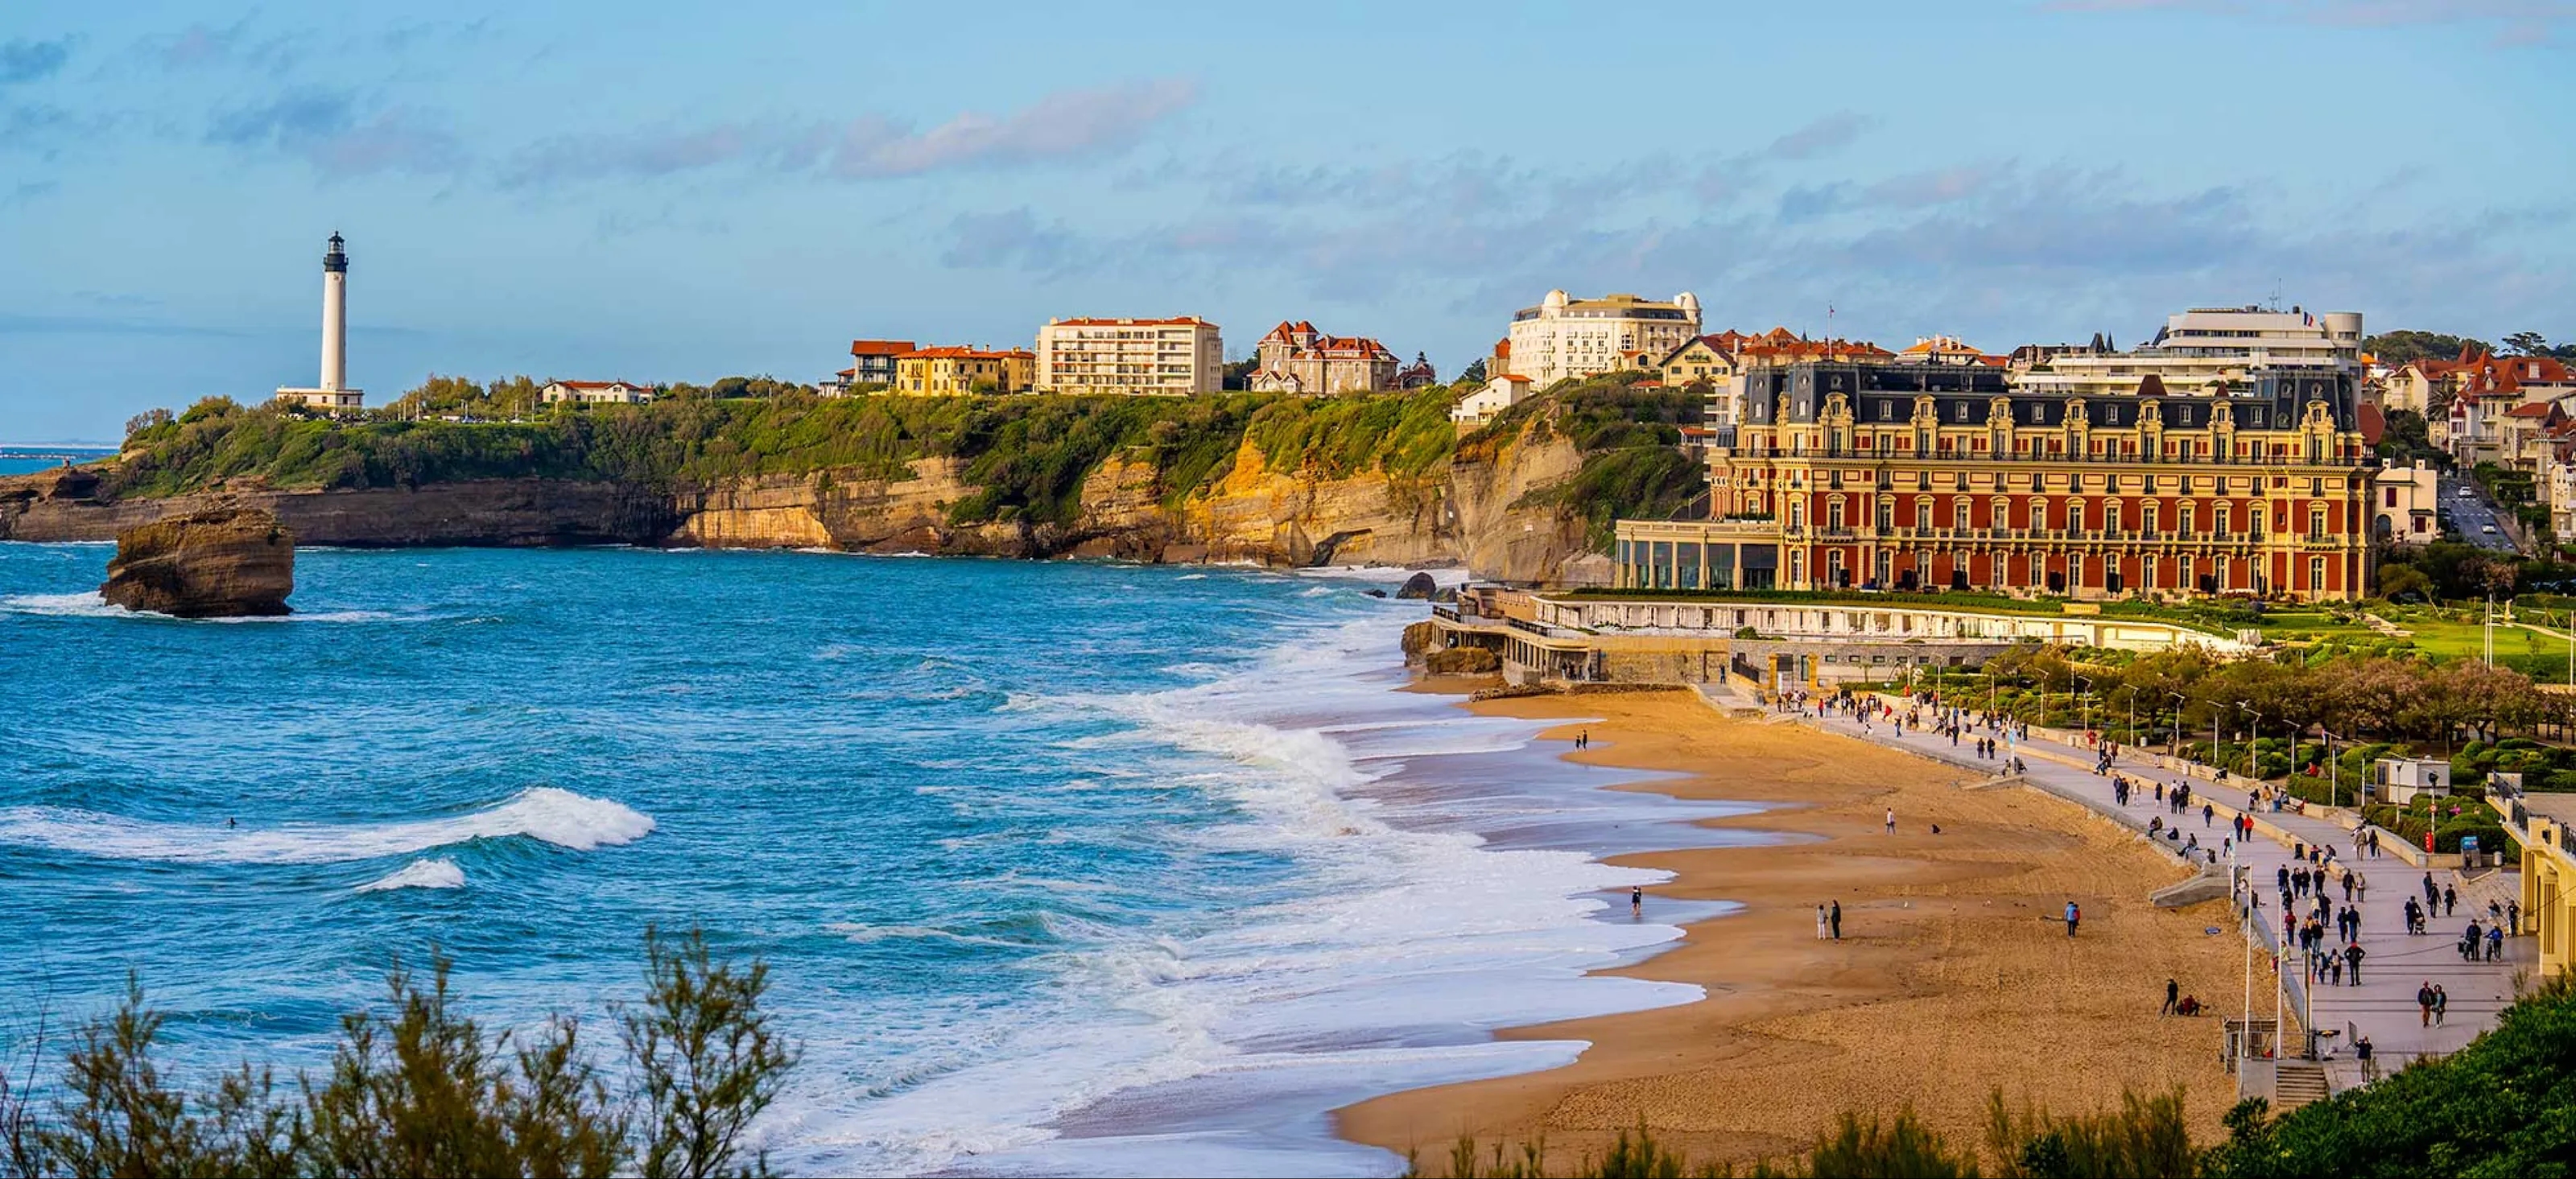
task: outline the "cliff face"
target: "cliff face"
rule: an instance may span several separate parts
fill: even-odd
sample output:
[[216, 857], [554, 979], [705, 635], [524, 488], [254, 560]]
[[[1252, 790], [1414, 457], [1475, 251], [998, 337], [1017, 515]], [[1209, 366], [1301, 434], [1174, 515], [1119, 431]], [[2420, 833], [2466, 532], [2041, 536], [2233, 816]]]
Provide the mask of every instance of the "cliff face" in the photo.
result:
[[657, 495], [617, 484], [521, 479], [434, 484], [411, 490], [285, 491], [239, 488], [159, 499], [102, 499], [95, 478], [76, 470], [0, 479], [0, 540], [104, 540], [139, 524], [224, 503], [269, 511], [304, 544], [361, 547], [618, 543], [722, 547], [799, 547], [1020, 557], [1080, 556], [1175, 562], [1246, 561], [1283, 566], [1334, 564], [1466, 565], [1480, 576], [1545, 582], [1582, 551], [1582, 526], [1552, 509], [1513, 508], [1523, 494], [1569, 476], [1581, 465], [1577, 449], [1561, 438], [1505, 445], [1493, 455], [1413, 478], [1371, 472], [1340, 479], [1271, 469], [1247, 441], [1228, 475], [1206, 491], [1167, 503], [1151, 466], [1110, 460], [1086, 478], [1073, 524], [949, 523], [950, 507], [976, 493], [954, 459], [921, 459], [906, 479], [867, 478], [846, 470], [748, 478], [678, 495]]

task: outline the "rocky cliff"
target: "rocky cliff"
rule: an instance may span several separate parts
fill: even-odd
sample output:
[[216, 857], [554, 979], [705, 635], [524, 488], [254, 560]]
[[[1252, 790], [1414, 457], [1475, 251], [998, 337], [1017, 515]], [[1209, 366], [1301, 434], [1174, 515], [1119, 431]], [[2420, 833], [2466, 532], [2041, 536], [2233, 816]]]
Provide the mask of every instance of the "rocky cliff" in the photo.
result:
[[224, 503], [271, 512], [305, 544], [366, 547], [615, 543], [717, 547], [797, 547], [1022, 557], [1084, 556], [1172, 562], [1246, 561], [1279, 566], [1336, 564], [1465, 565], [1480, 576], [1522, 581], [1551, 581], [1584, 549], [1582, 524], [1555, 510], [1514, 507], [1526, 493], [1571, 476], [1582, 464], [1577, 448], [1560, 437], [1545, 441], [1511, 441], [1414, 478], [1373, 471], [1339, 478], [1269, 468], [1259, 448], [1245, 441], [1224, 478], [1184, 497], [1165, 494], [1152, 467], [1110, 459], [1092, 470], [1082, 486], [1079, 512], [1071, 523], [951, 523], [951, 508], [977, 491], [953, 458], [917, 459], [904, 479], [871, 478], [847, 469], [747, 478], [666, 495], [616, 483], [528, 478], [434, 483], [411, 489], [320, 491], [229, 485], [208, 492], [156, 498], [105, 496], [95, 475], [75, 469], [0, 479], [0, 540], [109, 540], [121, 530]]
[[225, 507], [169, 516], [119, 532], [116, 553], [101, 591], [106, 601], [125, 608], [186, 618], [212, 618], [285, 615], [293, 584], [294, 537], [272, 514], [257, 509]]

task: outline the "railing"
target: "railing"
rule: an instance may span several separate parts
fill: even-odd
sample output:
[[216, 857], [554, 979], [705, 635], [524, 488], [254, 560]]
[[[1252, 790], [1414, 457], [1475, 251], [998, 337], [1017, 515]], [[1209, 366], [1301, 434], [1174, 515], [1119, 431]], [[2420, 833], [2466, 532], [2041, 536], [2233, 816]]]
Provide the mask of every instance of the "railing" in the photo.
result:
[[1459, 611], [1451, 606], [1435, 604], [1432, 609], [1432, 613], [1436, 617], [1455, 622], [1460, 620]]

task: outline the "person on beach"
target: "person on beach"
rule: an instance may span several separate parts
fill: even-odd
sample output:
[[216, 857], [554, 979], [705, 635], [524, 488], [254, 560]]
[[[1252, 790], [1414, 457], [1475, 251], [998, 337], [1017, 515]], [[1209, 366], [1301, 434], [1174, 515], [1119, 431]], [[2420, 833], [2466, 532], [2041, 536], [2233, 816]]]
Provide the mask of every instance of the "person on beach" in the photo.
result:
[[1642, 909], [1642, 887], [1632, 885], [1631, 899], [1632, 903], [1632, 914], [1641, 915]]
[[1893, 811], [1890, 807], [1885, 813], [1885, 829], [1887, 834], [1894, 835], [1896, 828], [1896, 819]]
[[1827, 905], [1820, 903], [1816, 908], [1815, 936], [1819, 940], [1829, 940], [1828, 917]]
[[2161, 1014], [2169, 1015], [2174, 1013], [2179, 999], [2179, 993], [2178, 982], [2172, 978], [2168, 978], [2164, 1003]]
[[2068, 937], [2073, 939], [2076, 935], [2080, 921], [2080, 909], [2074, 901], [2069, 900], [2065, 906], [2064, 917]]
[[1838, 899], [1830, 902], [1829, 915], [1829, 923], [1832, 940], [1840, 940], [1841, 934], [1841, 910]]

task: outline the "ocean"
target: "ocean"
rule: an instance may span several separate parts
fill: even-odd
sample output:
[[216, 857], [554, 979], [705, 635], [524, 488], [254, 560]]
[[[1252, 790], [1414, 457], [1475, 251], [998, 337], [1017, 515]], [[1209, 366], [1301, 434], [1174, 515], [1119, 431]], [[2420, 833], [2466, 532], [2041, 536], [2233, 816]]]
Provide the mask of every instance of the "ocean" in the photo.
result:
[[0, 476], [37, 472], [62, 465], [67, 461], [81, 463], [112, 456], [115, 450], [75, 445], [26, 445], [0, 444]]
[[289, 619], [194, 623], [126, 614], [97, 598], [109, 545], [0, 545], [0, 1028], [105, 1011], [133, 973], [170, 1018], [164, 1059], [190, 1078], [248, 1056], [293, 1068], [323, 1061], [339, 1014], [379, 998], [388, 966], [451, 956], [458, 1001], [489, 1025], [527, 1024], [558, 1010], [595, 1021], [640, 991], [642, 931], [703, 926], [720, 951], [771, 963], [774, 1007], [805, 1057], [760, 1133], [788, 1173], [1394, 1174], [1403, 1160], [1332, 1137], [1327, 1111], [1378, 1092], [1563, 1064], [1580, 1044], [1493, 1040], [1496, 1027], [1693, 1000], [1697, 988], [1586, 975], [1652, 953], [1717, 908], [1660, 901], [1632, 918], [1623, 893], [1660, 875], [1601, 863], [1611, 853], [1749, 838], [1686, 823], [1739, 809], [1608, 787], [1637, 776], [1562, 763], [1529, 723], [1469, 717], [1448, 698], [1406, 691], [1396, 637], [1425, 606], [1369, 596], [1364, 575], [696, 550], [301, 551]]

